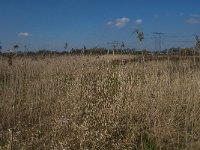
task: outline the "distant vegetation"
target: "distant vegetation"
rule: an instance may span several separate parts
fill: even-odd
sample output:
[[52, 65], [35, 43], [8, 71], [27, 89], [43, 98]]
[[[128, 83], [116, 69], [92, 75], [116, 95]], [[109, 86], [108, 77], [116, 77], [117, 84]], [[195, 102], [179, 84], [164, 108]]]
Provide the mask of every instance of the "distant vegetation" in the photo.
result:
[[[100, 48], [96, 47], [94, 48], [84, 49], [84, 53], [83, 54], [83, 49], [73, 49], [73, 48], [69, 51], [57, 51], [44, 49], [36, 51], [21, 51], [20, 52], [20, 48], [15, 45], [13, 52], [20, 56], [21, 55], [31, 56], [34, 55], [38, 55], [45, 54], [43, 55], [54, 54], [60, 55], [65, 54], [79, 54], [94, 55], [98, 55], [113, 54], [112, 49]], [[125, 48], [121, 49], [115, 49], [115, 54], [143, 54], [141, 53], [148, 54], [158, 54], [163, 55], [163, 54], [167, 55], [168, 52], [171, 55], [181, 55], [192, 56], [193, 54], [194, 49], [192, 48], [173, 48], [167, 49], [160, 51], [150, 51], [145, 49], [141, 50], [136, 50], [135, 48], [131, 49], [127, 48], [127, 49]], [[7, 55], [10, 53], [7, 51], [5, 52], [0, 52], [0, 55]], [[200, 54], [198, 53], [200, 52], [196, 51], [196, 55]], [[19, 51], [17, 51], [18, 49]]]

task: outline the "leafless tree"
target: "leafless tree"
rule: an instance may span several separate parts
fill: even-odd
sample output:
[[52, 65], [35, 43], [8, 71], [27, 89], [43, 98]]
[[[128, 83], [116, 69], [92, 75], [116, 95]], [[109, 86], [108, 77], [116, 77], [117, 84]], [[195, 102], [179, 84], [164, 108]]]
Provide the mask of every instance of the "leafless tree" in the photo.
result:
[[86, 46], [84, 45], [82, 53], [84, 54], [86, 49]]
[[142, 42], [144, 39], [144, 33], [138, 29], [135, 30], [135, 31], [137, 38], [139, 41], [139, 48], [142, 52], [143, 62], [144, 60], [144, 54], [142, 48]]
[[68, 46], [68, 45], [67, 41], [64, 46], [65, 50], [67, 50]]
[[19, 49], [19, 44], [18, 46], [17, 44], [13, 46], [13, 50], [15, 51], [15, 50]]
[[195, 35], [195, 38], [196, 42], [195, 47], [198, 49], [200, 49], [200, 41], [198, 35]]

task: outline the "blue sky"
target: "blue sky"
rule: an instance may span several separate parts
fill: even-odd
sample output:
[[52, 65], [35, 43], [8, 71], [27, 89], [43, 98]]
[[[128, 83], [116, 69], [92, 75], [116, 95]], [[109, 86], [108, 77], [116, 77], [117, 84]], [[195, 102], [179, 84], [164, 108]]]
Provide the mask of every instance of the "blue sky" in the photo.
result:
[[50, 49], [64, 50], [64, 45], [67, 40], [69, 46], [68, 49], [75, 48], [82, 48], [85, 44], [87, 48], [96, 47], [111, 47], [111, 42], [116, 40], [125, 42], [126, 47], [130, 48], [137, 47], [136, 37], [133, 31], [137, 28], [144, 32], [145, 36], [142, 47], [154, 50], [155, 45], [153, 32], [160, 32], [164, 33], [162, 41], [162, 48], [179, 47], [189, 47], [193, 46], [193, 34], [200, 34], [200, 0], [0, 0], [0, 40], [4, 51], [5, 50], [10, 49], [14, 44], [18, 44], [23, 52], [25, 44], [29, 50]]

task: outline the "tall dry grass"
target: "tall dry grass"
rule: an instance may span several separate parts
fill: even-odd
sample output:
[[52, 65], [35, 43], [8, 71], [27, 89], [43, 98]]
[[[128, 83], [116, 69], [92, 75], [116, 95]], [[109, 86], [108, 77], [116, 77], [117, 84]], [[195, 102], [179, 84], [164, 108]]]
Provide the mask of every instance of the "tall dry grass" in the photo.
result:
[[58, 149], [131, 149], [135, 150], [176, 149], [194, 150], [200, 148], [200, 67], [194, 66], [192, 61], [188, 60], [170, 61], [152, 61], [145, 63], [141, 63], [137, 61], [132, 61], [132, 56], [60, 56], [36, 60], [26, 57], [13, 59], [13, 65], [9, 66], [5, 58], [0, 58], [0, 149]]

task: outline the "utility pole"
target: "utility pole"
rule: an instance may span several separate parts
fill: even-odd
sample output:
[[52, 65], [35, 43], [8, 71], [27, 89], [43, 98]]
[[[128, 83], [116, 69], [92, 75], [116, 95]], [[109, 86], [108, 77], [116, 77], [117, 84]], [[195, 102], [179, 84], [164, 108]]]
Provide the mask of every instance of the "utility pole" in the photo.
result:
[[160, 52], [162, 49], [162, 41], [164, 33], [158, 32], [153, 32], [154, 37], [155, 41], [155, 50]]
[[113, 53], [114, 56], [115, 52], [116, 47], [120, 46], [119, 45], [119, 42], [117, 41], [113, 41], [112, 43]]
[[[162, 37], [164, 34], [165, 33], [157, 32], [153, 32], [154, 37], [155, 41], [155, 49], [157, 53], [158, 51], [157, 60], [158, 60], [159, 55], [162, 49]], [[168, 62], [169, 60], [168, 50], [167, 52]]]
[[68, 43], [66, 42], [65, 42], [64, 48], [66, 51], [68, 47]]
[[120, 46], [121, 50], [121, 54], [123, 54], [123, 53], [125, 46], [124, 42], [122, 42]]
[[84, 54], [86, 50], [86, 46], [84, 45], [82, 53]]
[[107, 54], [111, 53], [110, 52], [110, 48], [109, 47], [110, 43], [108, 41], [107, 44], [108, 49]]

